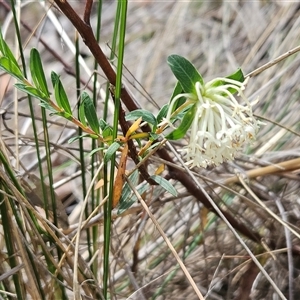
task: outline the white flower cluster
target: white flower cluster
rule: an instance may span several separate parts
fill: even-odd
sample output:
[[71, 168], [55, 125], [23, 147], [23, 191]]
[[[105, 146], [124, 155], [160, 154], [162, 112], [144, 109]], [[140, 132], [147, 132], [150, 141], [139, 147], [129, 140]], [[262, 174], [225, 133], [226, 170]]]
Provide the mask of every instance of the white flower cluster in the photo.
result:
[[[189, 103], [195, 103], [197, 107], [195, 116], [191, 126], [190, 139], [188, 145], [180, 150], [187, 161], [186, 163], [192, 167], [196, 166], [205, 168], [210, 165], [219, 165], [225, 161], [232, 160], [240, 149], [242, 145], [254, 139], [261, 123], [254, 118], [252, 111], [252, 106], [243, 93], [247, 80], [242, 83], [228, 78], [217, 78], [203, 85], [199, 81], [195, 85], [197, 96], [190, 94], [182, 94], [177, 96], [176, 99], [183, 96], [187, 98]], [[237, 94], [246, 104], [240, 105], [234, 95]], [[216, 84], [222, 80], [222, 86]], [[170, 113], [166, 119], [170, 118]]]

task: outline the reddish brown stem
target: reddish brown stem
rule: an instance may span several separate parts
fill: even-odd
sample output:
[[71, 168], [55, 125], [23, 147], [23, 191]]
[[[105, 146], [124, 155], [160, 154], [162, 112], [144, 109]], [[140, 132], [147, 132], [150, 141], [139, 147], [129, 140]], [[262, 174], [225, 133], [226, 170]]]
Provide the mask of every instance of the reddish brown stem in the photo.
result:
[[84, 22], [90, 26], [90, 18], [93, 2], [93, 0], [87, 0], [84, 13]]

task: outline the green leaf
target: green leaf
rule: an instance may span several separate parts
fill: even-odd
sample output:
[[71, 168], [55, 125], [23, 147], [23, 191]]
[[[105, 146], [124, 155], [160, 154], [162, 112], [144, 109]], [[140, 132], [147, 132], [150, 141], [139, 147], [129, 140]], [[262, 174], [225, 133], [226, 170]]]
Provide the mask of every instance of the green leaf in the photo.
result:
[[[228, 76], [225, 77], [242, 83], [245, 79], [244, 75], [241, 69], [239, 68], [236, 72]], [[215, 87], [216, 87], [229, 84], [222, 80], [218, 80], [212, 85]], [[228, 88], [227, 90], [232, 94], [235, 94], [237, 92], [236, 89], [232, 88]], [[226, 96], [226, 94], [223, 95]]]
[[[178, 95], [184, 93], [184, 92], [181, 85], [179, 81], [177, 82], [170, 99], [169, 103]], [[186, 102], [186, 98], [185, 97], [181, 97], [177, 99], [175, 104], [173, 105], [172, 112], [172, 114], [175, 110]]]
[[59, 107], [66, 111], [68, 114], [72, 115], [72, 112], [68, 98], [64, 88], [60, 80], [58, 75], [56, 73], [52, 72], [51, 74], [51, 78], [54, 89], [55, 98]]
[[102, 135], [104, 139], [113, 135], [113, 129], [109, 126], [108, 126], [102, 131]]
[[3, 56], [7, 57], [10, 62], [12, 63], [19, 68], [20, 72], [22, 73], [19, 67], [18, 67], [18, 63], [14, 56], [12, 52], [3, 38], [3, 36], [1, 30], [0, 31], [0, 52], [2, 52]]
[[30, 69], [32, 77], [32, 79], [38, 89], [39, 89], [49, 98], [50, 96], [43, 68], [39, 52], [38, 53], [37, 49], [33, 48], [30, 53]]
[[137, 109], [137, 110], [132, 111], [127, 114], [125, 118], [126, 120], [127, 121], [132, 120], [136, 120], [141, 117], [143, 121], [148, 123], [154, 126], [156, 126], [157, 122], [155, 117], [153, 114], [146, 110], [141, 109]]
[[23, 74], [18, 65], [17, 65], [11, 60], [7, 57], [4, 57], [4, 56], [0, 58], [0, 69], [1, 69], [8, 73], [19, 80], [23, 81], [25, 78]]
[[100, 147], [95, 149], [94, 149], [88, 154], [91, 156], [96, 153], [104, 149], [104, 147]]
[[53, 87], [54, 88], [57, 82], [60, 80], [58, 75], [53, 71], [51, 73], [51, 80]]
[[101, 117], [99, 120], [99, 125], [102, 131], [105, 130], [106, 127], [110, 125], [103, 119]]
[[99, 121], [99, 125], [102, 131], [102, 135], [104, 139], [108, 137], [111, 137], [113, 134], [113, 129], [106, 121], [101, 118]]
[[190, 108], [184, 115], [179, 127], [166, 136], [167, 139], [172, 140], [176, 140], [180, 139], [185, 136], [185, 135], [187, 131], [190, 127], [194, 119], [197, 107], [195, 104], [190, 107]]
[[30, 86], [20, 83], [16, 83], [15, 86], [17, 89], [26, 93], [44, 102], [48, 102], [48, 99], [46, 95], [41, 92], [41, 91], [36, 88], [32, 86]]
[[51, 111], [52, 113], [49, 114], [51, 115], [59, 115], [59, 112], [58, 112], [48, 103], [42, 100], [41, 101], [39, 105], [47, 110]]
[[84, 126], [87, 127], [87, 124], [85, 114], [85, 107], [83, 101], [81, 101], [79, 109], [79, 119]]
[[167, 114], [169, 106], [169, 104], [165, 104], [160, 110], [157, 115], [156, 119], [158, 124], [161, 122], [162, 122], [163, 118], [165, 118]]
[[181, 56], [177, 55], [170, 55], [167, 60], [168, 63], [173, 73], [180, 83], [181, 86], [185, 93], [191, 93], [196, 94], [195, 85], [196, 82], [200, 82], [203, 86], [203, 79], [202, 77], [196, 69], [188, 60]]
[[89, 134], [82, 134], [84, 135], [76, 136], [74, 137], [69, 139], [68, 142], [70, 144], [82, 138], [89, 136]]
[[233, 79], [233, 80], [241, 82], [241, 83], [245, 81], [245, 78], [243, 73], [240, 67], [236, 72], [228, 76], [226, 76], [226, 78]]
[[163, 188], [167, 191], [174, 196], [177, 196], [177, 192], [175, 188], [173, 187], [169, 181], [162, 177], [157, 175], [153, 175], [149, 177], [154, 180], [157, 183]]
[[[122, 190], [122, 194], [119, 203], [119, 208], [117, 213], [118, 215], [122, 213], [132, 206], [137, 200], [137, 198], [135, 194], [131, 189], [128, 183], [126, 182]], [[139, 173], [137, 169], [136, 171], [131, 174], [128, 178], [133, 186], [137, 186], [137, 191], [139, 194], [143, 194], [145, 192], [149, 189], [149, 184], [146, 182], [144, 182], [139, 185], [138, 186], [139, 178]]]
[[153, 133], [149, 133], [149, 140], [155, 141], [156, 140], [159, 138], [159, 134]]
[[83, 92], [81, 96], [82, 101], [84, 106], [85, 117], [89, 125], [92, 129], [92, 130], [98, 134], [100, 134], [99, 124], [95, 108], [92, 100], [89, 95], [85, 92]]
[[116, 152], [119, 148], [120, 148], [121, 144], [120, 142], [115, 142], [110, 145], [110, 146], [107, 150], [104, 157], [104, 163], [106, 163], [111, 160], [111, 158]]

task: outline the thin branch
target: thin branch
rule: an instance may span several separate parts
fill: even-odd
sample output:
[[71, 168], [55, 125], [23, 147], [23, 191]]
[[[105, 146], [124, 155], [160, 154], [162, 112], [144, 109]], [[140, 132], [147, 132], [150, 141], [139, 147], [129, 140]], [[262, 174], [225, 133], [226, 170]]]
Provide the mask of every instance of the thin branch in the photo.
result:
[[294, 48], [281, 55], [273, 60], [267, 63], [253, 71], [247, 74], [245, 77], [252, 77], [256, 76], [264, 71], [269, 68], [275, 65], [281, 61], [296, 53], [300, 51], [300, 46], [298, 46]]
[[93, 2], [93, 0], [87, 0], [84, 13], [84, 22], [90, 26], [90, 18]]

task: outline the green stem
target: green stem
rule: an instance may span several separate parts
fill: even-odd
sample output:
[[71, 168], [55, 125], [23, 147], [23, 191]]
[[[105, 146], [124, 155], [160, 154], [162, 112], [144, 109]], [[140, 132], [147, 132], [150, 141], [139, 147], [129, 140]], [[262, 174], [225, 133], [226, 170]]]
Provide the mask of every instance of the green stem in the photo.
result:
[[[116, 78], [115, 93], [114, 97], [115, 103], [115, 109], [113, 125], [113, 136], [114, 140], [117, 136], [119, 118], [120, 104], [121, 93], [122, 85], [122, 79], [123, 63], [125, 43], [126, 22], [127, 18], [127, 0], [119, 0], [118, 5], [120, 8], [120, 16], [119, 39], [118, 60]], [[110, 178], [109, 191], [109, 200], [106, 204], [104, 208], [105, 223], [104, 230], [105, 230], [104, 237], [104, 259], [103, 266], [104, 270], [103, 279], [103, 291], [105, 299], [107, 299], [108, 284], [109, 268], [109, 252], [110, 246], [111, 224], [111, 216], [112, 204], [114, 188], [114, 181], [115, 163], [116, 155], [114, 154], [111, 160]]]

